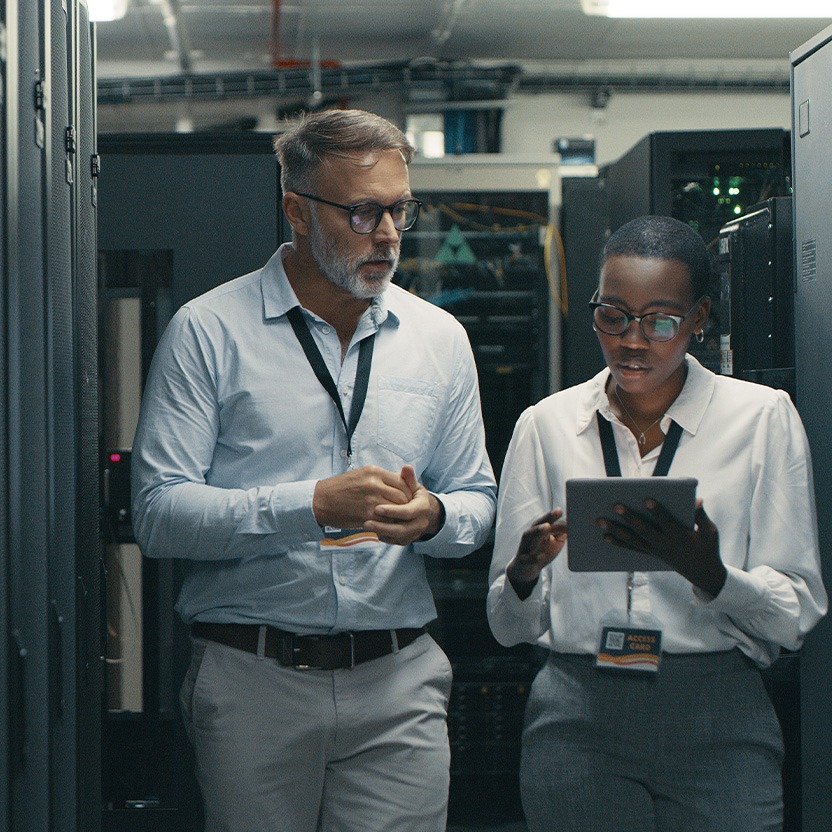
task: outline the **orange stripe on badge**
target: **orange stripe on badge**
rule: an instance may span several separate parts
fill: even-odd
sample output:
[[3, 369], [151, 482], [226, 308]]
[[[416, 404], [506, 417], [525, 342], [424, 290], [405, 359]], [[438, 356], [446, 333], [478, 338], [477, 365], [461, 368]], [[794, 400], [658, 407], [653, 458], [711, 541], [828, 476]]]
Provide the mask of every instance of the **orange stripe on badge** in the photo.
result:
[[615, 656], [605, 653], [598, 653], [598, 660], [606, 663], [610, 663], [624, 666], [643, 663], [655, 666], [658, 666], [658, 658], [652, 654], [631, 654], [624, 656]]
[[321, 546], [329, 546], [346, 548], [363, 543], [374, 542], [379, 542], [376, 533], [366, 532], [357, 533], [337, 538], [326, 537], [321, 542]]

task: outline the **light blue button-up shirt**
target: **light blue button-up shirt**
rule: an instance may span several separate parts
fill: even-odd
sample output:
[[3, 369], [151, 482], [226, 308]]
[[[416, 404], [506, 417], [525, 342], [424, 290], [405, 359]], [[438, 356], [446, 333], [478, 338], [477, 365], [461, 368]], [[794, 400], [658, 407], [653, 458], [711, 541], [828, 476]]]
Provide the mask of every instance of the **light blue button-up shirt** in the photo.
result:
[[354, 467], [373, 464], [398, 472], [404, 464], [413, 464], [417, 477], [445, 506], [445, 524], [435, 537], [406, 546], [379, 544], [371, 551], [328, 551], [320, 546], [324, 535], [311, 510], [316, 481], [347, 471], [346, 434], [335, 405], [314, 374], [285, 314], [298, 302], [282, 266], [282, 247], [262, 269], [231, 281], [186, 304], [175, 315], [157, 347], [147, 382], [132, 457], [133, 522], [136, 539], [147, 557], [184, 559], [187, 567], [176, 609], [185, 621], [264, 623], [296, 632], [316, 633], [421, 626], [436, 616], [422, 556], [461, 557], [484, 543], [493, 519], [497, 487], [486, 452], [475, 365], [465, 330], [451, 315], [394, 285], [372, 303], [361, 319], [342, 363], [339, 338], [331, 325], [304, 309], [304, 316], [339, 391], [345, 413], [350, 413], [360, 339], [377, 332], [367, 399], [352, 441]]

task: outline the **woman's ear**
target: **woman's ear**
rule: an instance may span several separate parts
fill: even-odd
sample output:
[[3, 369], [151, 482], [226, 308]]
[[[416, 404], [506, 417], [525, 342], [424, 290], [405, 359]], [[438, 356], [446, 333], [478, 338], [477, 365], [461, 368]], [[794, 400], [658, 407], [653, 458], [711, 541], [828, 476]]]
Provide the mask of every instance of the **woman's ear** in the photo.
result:
[[703, 330], [707, 322], [711, 307], [711, 298], [706, 295], [700, 303], [696, 313], [694, 329], [695, 332], [699, 332]]

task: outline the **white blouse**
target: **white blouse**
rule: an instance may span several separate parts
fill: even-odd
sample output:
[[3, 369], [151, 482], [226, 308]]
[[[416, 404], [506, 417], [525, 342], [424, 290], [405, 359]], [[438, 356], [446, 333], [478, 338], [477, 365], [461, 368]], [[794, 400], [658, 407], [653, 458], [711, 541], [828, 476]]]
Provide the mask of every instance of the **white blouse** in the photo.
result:
[[[765, 386], [713, 374], [689, 355], [685, 386], [660, 423], [665, 434], [672, 418], [684, 429], [669, 475], [697, 477], [705, 511], [718, 528], [720, 554], [729, 574], [717, 598], [709, 598], [676, 572], [634, 573], [632, 611], [649, 613], [662, 624], [662, 648], [669, 653], [716, 652], [737, 647], [762, 667], [773, 663], [782, 648], [795, 650], [827, 610], [827, 597], [821, 579], [811, 463], [807, 440], [800, 418], [787, 394]], [[651, 476], [661, 445], [641, 459], [635, 436], [612, 412], [605, 391], [607, 368], [591, 380], [552, 395], [526, 410], [518, 421], [505, 460], [499, 489], [495, 545], [489, 580], [488, 617], [494, 636], [505, 646], [529, 641], [563, 653], [595, 653], [602, 619], [610, 613], [626, 611], [627, 573], [577, 573], [568, 571], [566, 547], [545, 570], [529, 598], [521, 602], [505, 576], [505, 568], [516, 552], [521, 536], [531, 523], [558, 505], [565, 508], [565, 481], [572, 477], [605, 477], [596, 410], [612, 423], [623, 476]]]

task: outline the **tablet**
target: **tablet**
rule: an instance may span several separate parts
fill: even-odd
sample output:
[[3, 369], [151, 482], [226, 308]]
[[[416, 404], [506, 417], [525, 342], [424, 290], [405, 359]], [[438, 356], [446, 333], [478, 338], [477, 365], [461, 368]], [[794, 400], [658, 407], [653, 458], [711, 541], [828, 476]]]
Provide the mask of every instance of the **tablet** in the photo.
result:
[[606, 477], [600, 478], [569, 479], [566, 483], [566, 520], [568, 527], [568, 569], [578, 572], [609, 571], [671, 571], [671, 567], [654, 556], [620, 547], [603, 539], [604, 530], [595, 523], [601, 517], [616, 519], [612, 506], [621, 503], [636, 511], [642, 508], [645, 500], [651, 498], [662, 504], [679, 522], [692, 529], [694, 525], [696, 490], [698, 482], [695, 478], [647, 477], [639, 478]]

